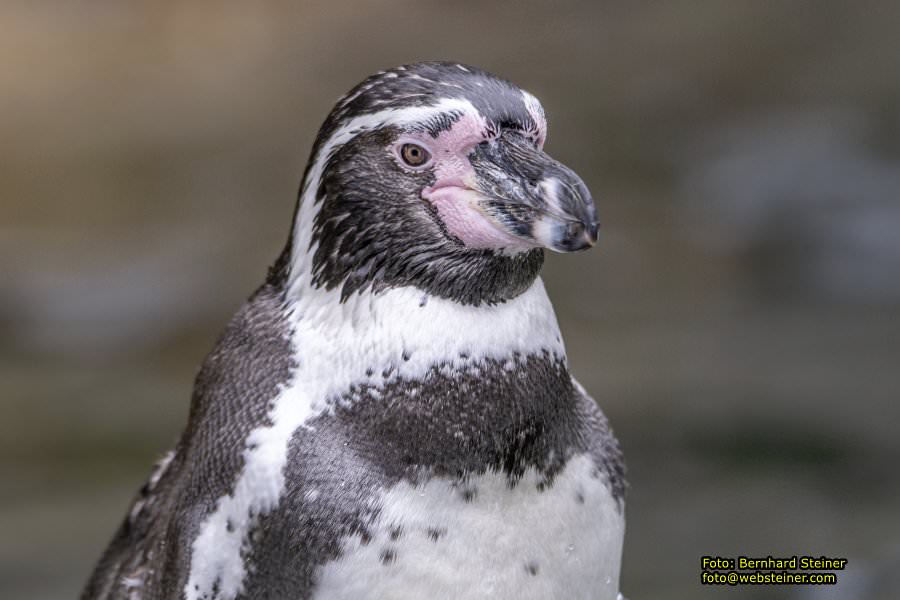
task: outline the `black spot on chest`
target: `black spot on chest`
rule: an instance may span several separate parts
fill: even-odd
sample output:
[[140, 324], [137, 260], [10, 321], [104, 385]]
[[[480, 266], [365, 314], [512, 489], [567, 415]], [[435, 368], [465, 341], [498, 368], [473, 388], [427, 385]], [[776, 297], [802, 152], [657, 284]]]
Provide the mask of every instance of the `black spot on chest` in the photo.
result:
[[[417, 379], [397, 377], [379, 386], [369, 383], [354, 387], [341, 397], [333, 399], [333, 414], [321, 418], [321, 425], [340, 429], [349, 449], [391, 480], [404, 479], [414, 482], [432, 476], [456, 478], [469, 474], [480, 474], [489, 469], [505, 472], [513, 485], [528, 468], [534, 468], [551, 478], [566, 460], [570, 448], [577, 445], [576, 396], [564, 362], [548, 353], [540, 355], [499, 360], [466, 361], [460, 365], [438, 364]], [[462, 486], [463, 497], [473, 498], [477, 491]]]

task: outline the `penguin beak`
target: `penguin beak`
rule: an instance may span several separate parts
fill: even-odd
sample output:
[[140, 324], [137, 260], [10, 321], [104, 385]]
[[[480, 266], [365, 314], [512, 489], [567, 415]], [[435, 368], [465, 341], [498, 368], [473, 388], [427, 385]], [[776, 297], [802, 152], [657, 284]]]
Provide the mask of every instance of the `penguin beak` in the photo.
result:
[[503, 230], [524, 241], [559, 252], [572, 252], [587, 249], [597, 242], [599, 226], [596, 211], [591, 195], [584, 183], [574, 172], [535, 147], [532, 141], [519, 133], [506, 131], [497, 139], [477, 145], [469, 158], [474, 170], [474, 187], [479, 196], [479, 207], [484, 214]]

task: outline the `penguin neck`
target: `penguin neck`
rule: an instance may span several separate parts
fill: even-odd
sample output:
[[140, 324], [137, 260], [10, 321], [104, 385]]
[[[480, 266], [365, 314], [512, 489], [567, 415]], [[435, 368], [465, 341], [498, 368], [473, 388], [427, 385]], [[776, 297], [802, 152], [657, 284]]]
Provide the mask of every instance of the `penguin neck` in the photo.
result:
[[510, 367], [535, 356], [545, 356], [565, 363], [565, 352], [556, 317], [542, 281], [538, 277], [525, 292], [504, 303], [478, 306], [466, 305], [425, 293], [411, 286], [356, 293], [341, 303], [339, 290], [313, 286], [309, 273], [299, 273], [283, 296], [297, 368], [294, 380], [306, 386], [314, 379], [315, 389], [309, 389], [311, 399], [332, 399], [354, 386], [384, 386], [397, 379], [417, 380], [425, 378], [432, 369], [460, 370], [485, 361], [509, 362]]

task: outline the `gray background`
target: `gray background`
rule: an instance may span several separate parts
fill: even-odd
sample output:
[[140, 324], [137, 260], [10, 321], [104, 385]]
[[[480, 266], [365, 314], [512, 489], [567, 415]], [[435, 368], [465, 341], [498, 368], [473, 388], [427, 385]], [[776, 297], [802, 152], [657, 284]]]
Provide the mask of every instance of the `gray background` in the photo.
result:
[[[337, 97], [373, 70], [417, 59], [469, 61], [512, 80], [541, 97], [550, 119], [549, 151], [583, 176], [598, 200], [603, 227], [600, 245], [589, 254], [550, 257], [544, 273], [576, 373], [610, 417], [628, 456], [631, 484], [622, 589], [634, 600], [715, 598], [894, 599], [900, 555], [900, 407], [900, 3], [868, 1], [522, 2], [504, 4], [397, 0], [367, 3], [34, 2], [0, 5], [0, 528], [0, 598], [73, 598], [156, 457], [173, 444], [185, 420], [193, 374], [224, 323], [259, 282], [285, 240], [300, 174], [319, 124]], [[850, 558], [838, 589], [700, 587], [699, 555], [790, 555], [796, 552]]]

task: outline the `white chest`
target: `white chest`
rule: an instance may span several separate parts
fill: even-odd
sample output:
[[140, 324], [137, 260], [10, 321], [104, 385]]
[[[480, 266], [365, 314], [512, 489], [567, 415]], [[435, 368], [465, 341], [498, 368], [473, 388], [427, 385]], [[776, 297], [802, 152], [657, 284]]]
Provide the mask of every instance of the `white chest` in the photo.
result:
[[468, 480], [462, 485], [435, 479], [417, 488], [403, 482], [384, 492], [377, 501], [382, 510], [368, 540], [357, 536], [345, 539], [343, 556], [322, 568], [315, 597], [319, 600], [382, 599], [505, 599], [616, 600], [625, 521], [603, 480], [592, 476], [593, 464], [586, 455], [572, 458], [551, 486], [539, 492], [540, 475], [529, 470], [515, 487], [510, 489], [505, 475], [492, 473]]

